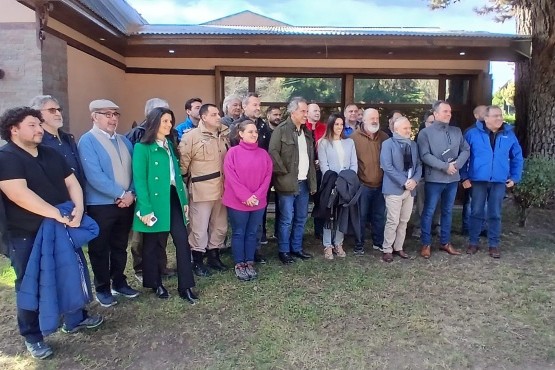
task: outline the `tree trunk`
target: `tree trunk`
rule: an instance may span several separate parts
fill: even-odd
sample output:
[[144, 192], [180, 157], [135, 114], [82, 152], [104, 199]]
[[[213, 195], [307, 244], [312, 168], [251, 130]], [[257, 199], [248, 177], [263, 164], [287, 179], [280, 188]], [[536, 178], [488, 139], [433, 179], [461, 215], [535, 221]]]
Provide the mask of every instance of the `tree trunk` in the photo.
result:
[[[525, 156], [529, 154], [528, 141], [528, 134], [529, 118], [528, 114], [529, 106], [529, 95], [531, 88], [531, 62], [528, 58], [520, 61], [515, 62], [515, 94], [514, 98], [515, 114], [515, 131], [523, 150]], [[529, 8], [525, 6], [515, 5], [515, 13], [517, 34], [522, 35], [532, 35], [532, 21]]]
[[[555, 2], [551, 0], [529, 0], [526, 1], [532, 28], [532, 58], [530, 62], [530, 85], [528, 105], [528, 126], [527, 147], [529, 153], [537, 153], [555, 159]], [[517, 15], [521, 10], [517, 7]]]

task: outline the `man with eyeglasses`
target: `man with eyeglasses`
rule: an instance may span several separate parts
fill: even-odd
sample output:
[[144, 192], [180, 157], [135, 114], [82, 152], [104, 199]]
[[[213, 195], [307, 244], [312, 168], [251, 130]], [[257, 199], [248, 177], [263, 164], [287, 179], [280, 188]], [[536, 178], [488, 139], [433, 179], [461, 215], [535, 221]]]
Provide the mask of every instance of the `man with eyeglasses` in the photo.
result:
[[451, 237], [452, 211], [460, 178], [459, 171], [469, 158], [470, 152], [469, 145], [465, 140], [460, 129], [449, 125], [451, 118], [451, 105], [444, 101], [437, 101], [432, 107], [434, 118], [432, 125], [420, 131], [417, 140], [421, 159], [424, 165], [425, 181], [425, 200], [424, 207], [421, 217], [421, 241], [422, 245], [421, 256], [427, 259], [431, 256], [431, 237], [432, 220], [437, 204], [441, 198], [440, 250], [444, 251], [451, 255], [458, 255], [462, 253], [451, 245]]
[[127, 259], [128, 236], [132, 225], [135, 196], [133, 192], [132, 175], [132, 145], [126, 137], [116, 133], [120, 115], [118, 106], [109, 100], [102, 99], [92, 101], [89, 106], [93, 128], [81, 137], [78, 148], [87, 181], [85, 194], [88, 214], [98, 223], [100, 230], [99, 236], [90, 242], [88, 252], [95, 279], [96, 300], [105, 308], [117, 304], [113, 294], [135, 299], [140, 293], [128, 285], [124, 272]]
[[494, 258], [500, 258], [501, 211], [502, 203], [506, 190], [513, 187], [522, 178], [523, 164], [522, 149], [511, 126], [503, 122], [503, 116], [501, 108], [494, 106], [488, 106], [485, 110], [484, 121], [479, 121], [465, 133], [465, 138], [470, 146], [470, 158], [468, 162], [461, 170], [461, 177], [463, 181], [463, 188], [471, 190], [471, 213], [470, 218], [468, 254], [475, 254], [479, 249], [479, 238], [485, 218], [487, 221], [487, 233], [489, 248], [489, 255]]
[[41, 144], [51, 147], [63, 156], [66, 162], [72, 170], [84, 190], [85, 186], [85, 178], [74, 136], [61, 130], [64, 122], [62, 114], [63, 110], [57, 99], [49, 95], [38, 95], [33, 98], [30, 103], [30, 107], [40, 111], [43, 119], [42, 126], [44, 132], [43, 139]]

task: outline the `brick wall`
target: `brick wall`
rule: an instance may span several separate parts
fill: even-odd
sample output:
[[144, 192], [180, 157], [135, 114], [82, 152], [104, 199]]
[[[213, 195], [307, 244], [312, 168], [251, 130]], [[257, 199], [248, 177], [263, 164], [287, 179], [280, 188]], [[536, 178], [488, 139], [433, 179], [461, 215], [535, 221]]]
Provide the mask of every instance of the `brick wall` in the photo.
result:
[[2, 41], [2, 46], [0, 49], [0, 69], [4, 70], [5, 74], [4, 78], [0, 81], [0, 112], [4, 112], [7, 109], [16, 106], [26, 105], [32, 97], [42, 93], [42, 69], [41, 52], [37, 47], [35, 25], [34, 23], [0, 23], [0, 38]]
[[[67, 109], [68, 105], [67, 45], [65, 41], [59, 39], [54, 36], [47, 34], [43, 44], [42, 50], [37, 47], [35, 23], [22, 23], [0, 23], [0, 37], [2, 44], [0, 51], [0, 69], [4, 70], [5, 76], [0, 82], [0, 112], [15, 106], [27, 105], [34, 96], [41, 94], [48, 94], [57, 98], [62, 106]], [[63, 124], [67, 126], [67, 121]]]

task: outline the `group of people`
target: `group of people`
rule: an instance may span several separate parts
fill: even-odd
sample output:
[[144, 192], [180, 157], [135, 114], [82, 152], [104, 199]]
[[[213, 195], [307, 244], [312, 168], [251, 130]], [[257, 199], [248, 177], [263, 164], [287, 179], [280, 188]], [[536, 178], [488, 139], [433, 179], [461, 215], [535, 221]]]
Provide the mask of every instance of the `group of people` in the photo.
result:
[[[504, 123], [500, 107], [479, 107], [476, 123], [463, 134], [459, 128], [450, 126], [451, 106], [442, 100], [433, 105], [429, 126], [422, 129], [414, 142], [410, 121], [399, 112], [392, 115], [389, 123], [390, 135], [380, 129], [379, 111], [372, 108], [361, 111], [352, 103], [322, 122], [320, 107], [300, 97], [292, 98], [287, 107], [287, 118], [282, 120], [280, 107], [268, 107], [264, 120], [259, 96], [251, 92], [244, 97], [230, 96], [223, 101], [223, 115], [217, 106], [192, 97], [185, 104], [187, 119], [178, 125], [166, 100], [155, 98], [146, 101], [144, 121], [125, 135], [117, 133], [120, 115], [118, 104], [106, 99], [93, 100], [89, 106], [92, 128], [76, 143], [73, 136], [63, 131], [62, 107], [52, 95], [36, 96], [28, 107], [8, 109], [0, 119], [0, 136], [8, 142], [0, 150], [0, 186], [6, 219], [7, 251], [15, 271], [19, 329], [31, 354], [40, 359], [53, 353], [42, 337], [58, 329], [41, 318], [45, 302], [28, 299], [52, 289], [61, 299], [47, 307], [55, 317], [64, 316], [63, 331], [72, 333], [85, 328], [95, 328], [104, 322], [100, 315], [89, 315], [83, 307], [93, 299], [87, 265], [81, 247], [87, 242], [97, 301], [106, 308], [117, 304], [116, 295], [135, 299], [140, 292], [130, 286], [124, 273], [127, 260], [127, 248], [130, 243], [136, 277], [161, 300], [171, 296], [163, 284], [163, 276], [177, 274], [179, 298], [194, 305], [198, 300], [194, 275], [202, 277], [227, 270], [220, 253], [226, 244], [228, 224], [235, 275], [241, 282], [258, 278], [256, 263], [267, 263], [259, 248], [269, 240], [266, 218], [271, 187], [275, 190], [275, 231], [279, 260], [285, 265], [314, 257], [302, 247], [311, 194], [313, 198], [315, 233], [323, 239], [323, 258], [345, 257], [344, 234], [354, 235], [353, 254], [364, 255], [367, 227], [370, 223], [373, 248], [382, 251], [384, 262], [391, 262], [394, 256], [409, 258], [403, 247], [415, 195], [424, 199], [420, 217], [422, 257], [430, 258], [434, 211], [440, 202], [440, 249], [454, 255], [462, 253], [451, 244], [451, 214], [459, 181], [469, 190], [469, 254], [479, 251], [479, 237], [486, 222], [490, 256], [500, 257], [501, 205], [505, 191], [520, 180], [523, 162], [521, 149], [511, 127]], [[42, 284], [44, 265], [54, 270], [63, 264], [69, 266], [45, 289]], [[177, 267], [175, 272], [167, 266], [166, 245], [170, 233], [175, 247]]]

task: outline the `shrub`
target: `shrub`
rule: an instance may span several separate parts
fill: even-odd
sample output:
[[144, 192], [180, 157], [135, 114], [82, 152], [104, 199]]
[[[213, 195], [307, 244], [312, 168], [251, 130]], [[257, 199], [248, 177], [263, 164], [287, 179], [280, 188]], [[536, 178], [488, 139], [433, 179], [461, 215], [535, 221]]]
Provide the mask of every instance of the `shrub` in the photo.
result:
[[514, 125], [516, 121], [516, 119], [515, 114], [504, 114], [504, 121], [512, 125]]
[[514, 189], [514, 199], [519, 209], [519, 222], [520, 226], [525, 227], [529, 209], [532, 207], [541, 207], [546, 205], [555, 195], [555, 160], [545, 157], [537, 155], [533, 155], [525, 160], [523, 176], [521, 182], [516, 185]]

